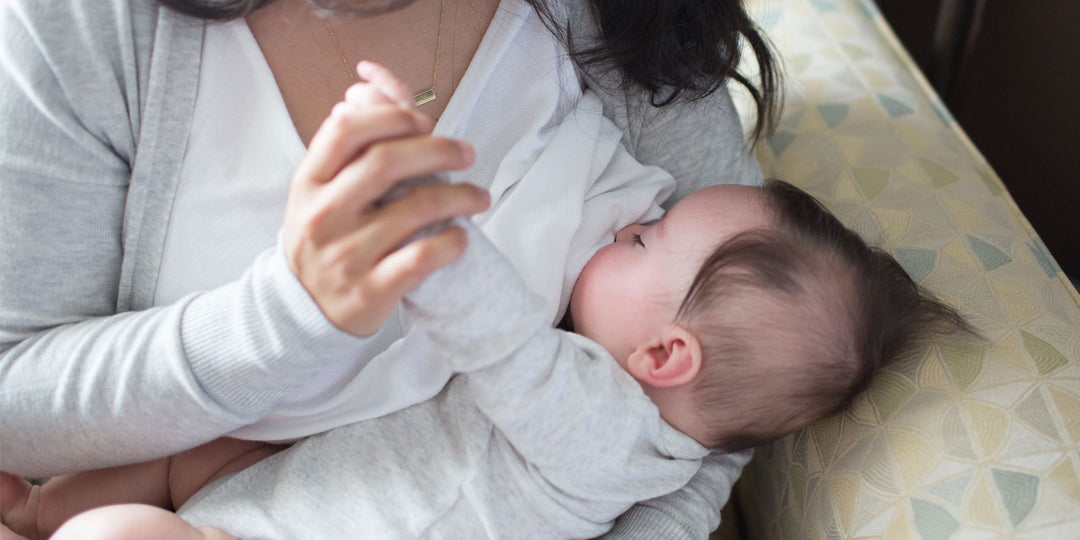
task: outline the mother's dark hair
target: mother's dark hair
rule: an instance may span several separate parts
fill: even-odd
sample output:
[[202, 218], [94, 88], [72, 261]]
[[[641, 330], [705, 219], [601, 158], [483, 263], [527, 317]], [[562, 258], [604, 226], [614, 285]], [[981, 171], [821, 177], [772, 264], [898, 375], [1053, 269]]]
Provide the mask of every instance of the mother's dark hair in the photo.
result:
[[[653, 105], [662, 106], [681, 100], [696, 100], [712, 94], [731, 78], [747, 88], [758, 109], [758, 120], [754, 130], [754, 140], [771, 130], [779, 111], [780, 72], [765, 38], [746, 12], [742, 0], [638, 0], [630, 10], [627, 0], [589, 0], [589, 6], [599, 24], [602, 42], [594, 47], [579, 50], [569, 46], [572, 38], [556, 20], [544, 0], [527, 0], [551, 28], [567, 43], [574, 61], [579, 65], [612, 66], [627, 80], [650, 92]], [[177, 11], [200, 18], [225, 20], [244, 16], [275, 0], [157, 0], [162, 4]], [[740, 40], [744, 40], [756, 58], [759, 69], [759, 86], [737, 71], [741, 56]], [[377, 12], [407, 4], [414, 0], [355, 2]], [[348, 11], [349, 0], [307, 0], [313, 4], [333, 10]]]

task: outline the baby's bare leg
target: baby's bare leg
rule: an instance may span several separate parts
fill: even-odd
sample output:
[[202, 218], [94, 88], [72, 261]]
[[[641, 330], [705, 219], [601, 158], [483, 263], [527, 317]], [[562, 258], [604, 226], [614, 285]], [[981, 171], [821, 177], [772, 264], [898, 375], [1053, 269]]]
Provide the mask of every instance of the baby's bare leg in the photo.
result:
[[200, 488], [213, 480], [240, 470], [280, 450], [286, 446], [222, 438], [167, 458], [136, 464], [59, 476], [40, 486], [30, 486], [24, 479], [0, 472], [0, 521], [9, 531], [0, 530], [0, 540], [8, 540], [9, 532], [33, 540], [48, 537], [72, 516], [97, 507], [127, 503], [145, 504], [168, 510], [178, 508]]
[[236, 540], [235, 537], [220, 529], [212, 527], [196, 527], [188, 523], [170, 511], [148, 505], [126, 504], [101, 507], [79, 514], [64, 524], [51, 539], [56, 540]]
[[104, 505], [126, 502], [138, 502], [157, 505], [168, 504], [168, 460], [166, 458], [147, 462], [78, 473], [56, 477], [41, 486], [32, 486], [20, 478], [4, 473], [0, 477], [3, 501], [1, 518], [10, 531], [31, 540], [48, 537], [67, 519], [81, 512]]

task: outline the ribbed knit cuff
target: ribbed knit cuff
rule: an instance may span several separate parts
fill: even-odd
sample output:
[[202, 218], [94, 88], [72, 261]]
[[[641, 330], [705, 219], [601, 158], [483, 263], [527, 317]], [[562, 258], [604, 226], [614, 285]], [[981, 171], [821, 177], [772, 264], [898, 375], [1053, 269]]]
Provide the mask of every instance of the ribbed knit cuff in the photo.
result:
[[278, 246], [261, 254], [252, 267], [240, 280], [194, 297], [183, 314], [181, 333], [184, 349], [193, 373], [209, 395], [234, 412], [257, 419], [290, 391], [308, 380], [322, 368], [355, 358], [366, 340], [342, 331], [329, 322], [289, 268], [279, 241]]
[[[632, 507], [617, 519], [613, 528], [601, 538], [607, 540], [705, 540], [708, 534], [700, 524], [688, 523], [686, 516], [677, 516], [669, 514], [663, 510], [642, 504], [638, 504]], [[699, 528], [692, 528], [696, 524]]]

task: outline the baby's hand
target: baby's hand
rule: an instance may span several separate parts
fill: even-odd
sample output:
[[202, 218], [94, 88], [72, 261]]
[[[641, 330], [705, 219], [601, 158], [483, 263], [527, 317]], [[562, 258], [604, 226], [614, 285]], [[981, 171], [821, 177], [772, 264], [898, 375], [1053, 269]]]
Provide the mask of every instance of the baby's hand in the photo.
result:
[[362, 81], [351, 86], [346, 92], [345, 101], [363, 106], [396, 105], [405, 110], [415, 109], [415, 104], [413, 96], [407, 87], [391, 72], [380, 64], [368, 61], [361, 61], [357, 67], [357, 73]]

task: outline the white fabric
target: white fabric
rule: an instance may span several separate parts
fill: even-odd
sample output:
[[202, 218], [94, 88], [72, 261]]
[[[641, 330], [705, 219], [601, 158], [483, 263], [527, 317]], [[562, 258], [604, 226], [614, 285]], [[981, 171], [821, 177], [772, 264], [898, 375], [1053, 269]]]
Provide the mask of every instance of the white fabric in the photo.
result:
[[[452, 179], [489, 187], [493, 207], [475, 221], [512, 262], [531, 289], [546, 300], [548, 320], [554, 323], [563, 314], [574, 279], [590, 255], [621, 226], [660, 214], [659, 203], [672, 192], [674, 181], [660, 169], [642, 166], [617, 145], [622, 134], [603, 115], [598, 97], [581, 92], [581, 83], [558, 43], [525, 2], [509, 1], [501, 4], [473, 60], [436, 126], [435, 133], [469, 140], [477, 149], [477, 163], [467, 171], [450, 174]], [[168, 303], [191, 292], [220, 285], [247, 268], [258, 253], [273, 245], [286, 199], [289, 179], [304, 150], [278, 91], [271, 72], [245, 22], [209, 24], [203, 53], [204, 63], [191, 134], [172, 215], [188, 218], [170, 220], [157, 301]], [[430, 359], [402, 353], [400, 339], [410, 326], [398, 310], [345, 371], [327, 370], [258, 424], [232, 432], [233, 437], [273, 440], [291, 439], [397, 410], [435, 395], [449, 377], [449, 370]], [[223, 126], [240, 126], [245, 133], [263, 133], [259, 138], [238, 136]], [[528, 111], [507, 123], [505, 110]], [[180, 276], [179, 268], [200, 270]]]
[[242, 20], [207, 26], [196, 104], [186, 151], [166, 235], [162, 261], [153, 305], [168, 305], [193, 292], [212, 289], [235, 279], [249, 268], [258, 254], [274, 243], [281, 224], [292, 171], [305, 154], [269, 68], [247, 25]]

